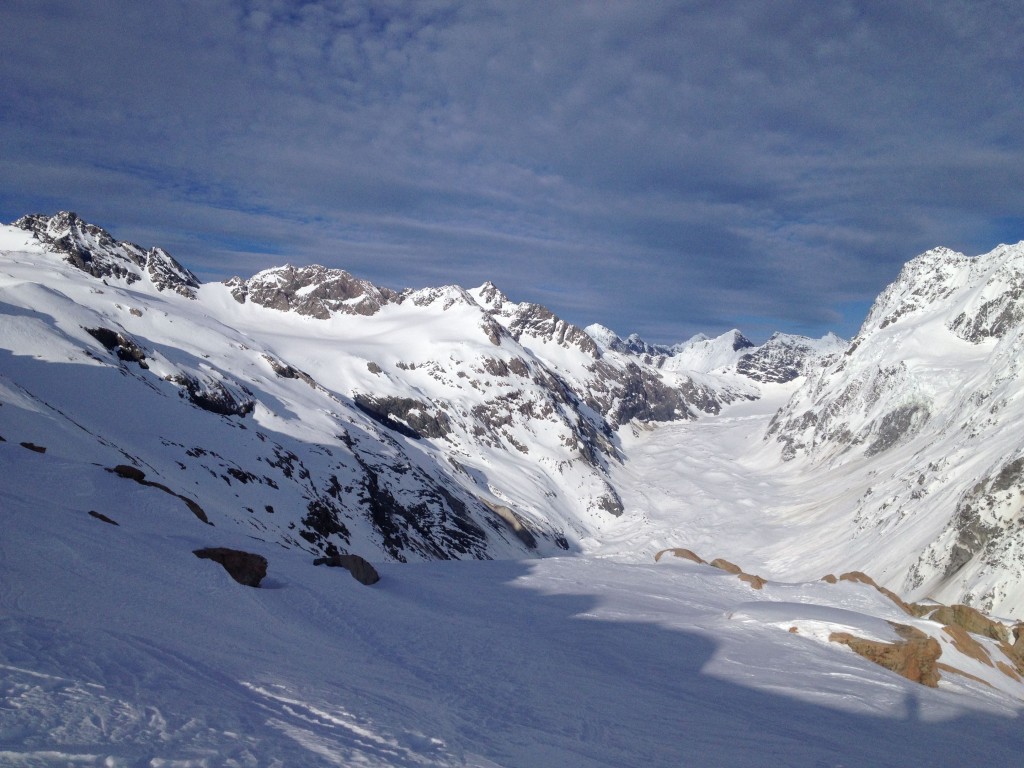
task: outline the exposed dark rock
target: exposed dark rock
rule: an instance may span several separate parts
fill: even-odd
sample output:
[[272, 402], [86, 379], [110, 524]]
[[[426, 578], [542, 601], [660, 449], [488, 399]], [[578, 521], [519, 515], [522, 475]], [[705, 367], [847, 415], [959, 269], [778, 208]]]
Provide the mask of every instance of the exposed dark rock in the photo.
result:
[[163, 484], [146, 480], [145, 473], [134, 467], [127, 465], [118, 465], [113, 468], [107, 468], [108, 472], [114, 473], [123, 478], [132, 480], [144, 486], [155, 488], [181, 500], [196, 517], [208, 525], [212, 525], [202, 507], [195, 501], [175, 492]]
[[37, 445], [31, 442], [21, 442], [20, 445], [27, 449], [41, 454], [45, 453], [47, 449], [43, 446]]
[[832, 633], [829, 637], [830, 641], [846, 645], [863, 657], [912, 681], [931, 687], [937, 687], [940, 677], [938, 667], [938, 659], [942, 653], [938, 641], [915, 628], [906, 625], [890, 623], [903, 639], [895, 644], [861, 638], [845, 632]]
[[374, 566], [360, 556], [352, 554], [335, 554], [328, 556], [314, 559], [314, 565], [326, 565], [332, 567], [342, 567], [347, 569], [356, 580], [365, 585], [372, 585], [379, 581], [380, 577]]
[[700, 564], [706, 564], [706, 561], [687, 548], [673, 548], [662, 550], [655, 554], [655, 562], [661, 561], [662, 556], [669, 555], [694, 562]]
[[148, 368], [144, 350], [133, 340], [121, 333], [104, 327], [96, 328], [84, 328], [87, 332], [103, 345], [107, 350], [112, 352], [122, 361], [138, 363], [141, 368]]
[[[386, 464], [379, 464], [377, 457], [365, 454], [351, 435], [340, 436], [351, 450], [363, 473], [359, 491], [349, 501], [360, 506], [381, 537], [381, 546], [389, 557], [404, 563], [407, 553], [416, 553], [427, 559], [449, 559], [460, 556], [487, 558], [487, 534], [475, 521], [465, 501], [444, 487], [438, 480], [417, 467], [403, 468], [399, 473], [404, 479], [392, 487], [397, 469]], [[412, 487], [415, 491], [401, 490]]]
[[344, 270], [326, 268], [320, 265], [297, 267], [287, 265], [259, 273], [247, 281], [237, 277], [225, 282], [236, 301], [243, 304], [247, 301], [281, 311], [291, 311], [321, 319], [327, 319], [336, 313], [366, 315], [374, 315], [383, 305], [399, 301], [399, 294], [390, 289], [376, 286], [367, 281], [356, 278]]
[[[766, 383], [783, 383], [791, 381], [804, 374], [810, 362], [819, 360], [819, 354], [809, 340], [800, 337], [776, 333], [765, 344], [755, 348], [753, 344], [748, 342], [752, 350], [742, 355], [737, 362], [736, 367], [737, 372], [753, 380]], [[840, 343], [836, 337], [836, 345]]]
[[755, 574], [751, 574], [745, 572], [738, 574], [738, 578], [742, 581], [750, 585], [753, 589], [760, 590], [768, 583], [767, 580], [760, 576]]
[[601, 356], [596, 342], [581, 328], [561, 319], [547, 308], [539, 304], [525, 303], [516, 305], [516, 309], [507, 315], [502, 311], [507, 300], [495, 287], [492, 292], [484, 291], [484, 296], [501, 297], [492, 304], [492, 311], [503, 315], [508, 318], [507, 327], [508, 334], [516, 341], [522, 341], [523, 337], [532, 337], [552, 342], [567, 348], [577, 348], [596, 360]]
[[275, 374], [282, 378], [295, 379], [301, 380], [315, 389], [317, 385], [316, 381], [308, 374], [276, 359], [265, 353], [263, 357], [270, 365]]
[[969, 632], [985, 636], [1005, 643], [1009, 642], [1010, 632], [1004, 625], [985, 616], [975, 609], [961, 604], [956, 604], [951, 606], [941, 606], [933, 611], [927, 618], [942, 624], [959, 627]]
[[737, 576], [743, 572], [741, 568], [735, 564], [721, 558], [717, 558], [708, 563], [713, 567], [715, 567]]
[[981, 343], [989, 339], [1000, 339], [1024, 322], [1024, 274], [1019, 270], [1019, 266], [1011, 262], [1004, 262], [992, 272], [976, 303], [972, 302], [966, 311], [959, 314], [949, 325], [950, 330], [962, 338], [973, 343]]
[[930, 414], [928, 408], [920, 404], [909, 404], [897, 408], [883, 416], [879, 423], [874, 441], [865, 450], [865, 456], [870, 457], [878, 454], [905, 440], [918, 432], [928, 419]]
[[301, 536], [311, 543], [320, 544], [323, 550], [329, 553], [337, 551], [336, 545], [329, 541], [331, 536], [339, 536], [347, 544], [350, 540], [351, 533], [347, 527], [342, 521], [343, 513], [334, 501], [328, 498], [317, 498], [308, 502], [307, 509], [307, 514], [302, 521], [307, 530], [300, 532]]
[[597, 506], [603, 511], [613, 516], [617, 517], [623, 514], [624, 510], [624, 505], [617, 491], [606, 481], [605, 486], [606, 490], [602, 495], [597, 498]]
[[145, 479], [145, 473], [137, 468], [129, 465], [118, 465], [113, 468], [107, 470], [123, 478], [130, 479], [142, 484], [149, 484]]
[[375, 397], [357, 393], [353, 399], [355, 405], [364, 413], [382, 425], [408, 437], [418, 439], [422, 437], [435, 438], [443, 438], [451, 432], [451, 425], [447, 414], [440, 410], [432, 412], [426, 404], [411, 398], [389, 397]]
[[222, 381], [208, 380], [201, 382], [190, 375], [178, 374], [168, 378], [173, 383], [182, 387], [182, 395], [199, 408], [219, 415], [244, 417], [254, 412], [256, 403], [249, 392], [243, 387], [239, 387], [240, 392], [232, 392]]
[[103, 522], [117, 526], [119, 524], [115, 521], [107, 516], [91, 509], [88, 513], [91, 517], [95, 518]]
[[[603, 397], [599, 395], [593, 399], [614, 428], [631, 420], [664, 422], [693, 417], [681, 391], [665, 385], [657, 373], [629, 361], [622, 373], [609, 367], [601, 372], [604, 380], [615, 383]], [[699, 389], [694, 385], [690, 394], [700, 399]]]
[[196, 549], [194, 553], [199, 559], [209, 559], [220, 564], [236, 582], [245, 586], [258, 587], [267, 572], [268, 562], [266, 558], [261, 555], [223, 547]]
[[1007, 473], [1007, 467], [1012, 467], [1015, 462], [1011, 462], [992, 479], [978, 483], [960, 499], [950, 524], [956, 536], [954, 543], [950, 549], [943, 575], [947, 578], [959, 571], [976, 556], [987, 549], [993, 542], [997, 541], [1002, 529], [998, 522], [990, 518], [987, 512], [994, 508], [1000, 501], [999, 496], [1006, 493], [1007, 488], [997, 492], [993, 486], [1011, 482], [1012, 469]]

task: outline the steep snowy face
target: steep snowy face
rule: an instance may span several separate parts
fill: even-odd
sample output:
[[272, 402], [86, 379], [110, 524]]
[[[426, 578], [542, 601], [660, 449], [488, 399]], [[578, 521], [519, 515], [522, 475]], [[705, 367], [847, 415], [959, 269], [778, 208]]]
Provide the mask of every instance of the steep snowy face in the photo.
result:
[[773, 423], [770, 434], [784, 444], [787, 458], [804, 451], [814, 455], [832, 455], [839, 451], [874, 455], [914, 435], [929, 419], [931, 413], [957, 404], [956, 392], [970, 383], [976, 401], [976, 377], [1013, 378], [1018, 370], [1010, 352], [1024, 322], [1024, 244], [1005, 246], [973, 259], [946, 249], [931, 250], [908, 263], [897, 278], [877, 299], [857, 336], [843, 354], [812, 378]]
[[955, 593], [988, 609], [1020, 599], [1024, 585], [1024, 532], [1020, 525], [1024, 483], [1020, 470], [1024, 449], [1018, 435], [1024, 434], [1024, 374], [1020, 360], [1024, 349], [1024, 242], [972, 258], [944, 249], [932, 250], [908, 263], [895, 282], [882, 293], [850, 347], [820, 372], [814, 373], [772, 421], [766, 437], [781, 444], [783, 459], [806, 461], [811, 472], [834, 472], [839, 467], [860, 471], [865, 481], [853, 518], [858, 530], [880, 527], [908, 533], [902, 544], [922, 555], [902, 569], [905, 591]]
[[972, 261], [965, 301], [960, 306], [960, 311], [949, 323], [950, 329], [961, 338], [974, 343], [980, 343], [989, 339], [1000, 339], [1018, 330], [1024, 321], [1024, 248], [1019, 244], [1015, 246], [1001, 246], [986, 256]]
[[742, 355], [755, 348], [754, 344], [736, 329], [714, 338], [708, 338], [702, 335], [695, 337], [673, 349], [672, 354], [661, 363], [661, 367], [667, 370], [695, 371], [704, 373], [734, 370], [737, 362]]
[[29, 215], [17, 220], [13, 225], [31, 233], [39, 243], [56, 253], [62, 254], [68, 263], [95, 277], [123, 280], [129, 284], [142, 280], [143, 274], [158, 291], [171, 290], [190, 298], [195, 298], [195, 291], [200, 285], [198, 278], [161, 248], [143, 249], [133, 243], [116, 240], [104, 229], [83, 221], [73, 212], [62, 211], [53, 216]]

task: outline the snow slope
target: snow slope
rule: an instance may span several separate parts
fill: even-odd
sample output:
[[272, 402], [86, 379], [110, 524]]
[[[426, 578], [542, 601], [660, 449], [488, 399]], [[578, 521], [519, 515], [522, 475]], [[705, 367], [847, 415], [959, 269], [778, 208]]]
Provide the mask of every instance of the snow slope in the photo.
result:
[[[718, 569], [672, 558], [638, 564], [588, 558], [379, 565], [382, 581], [366, 588], [339, 569], [315, 568], [302, 551], [252, 539], [242, 531], [204, 525], [167, 494], [150, 494], [99, 468], [6, 443], [0, 444], [3, 466], [23, 479], [18, 492], [0, 491], [3, 531], [0, 547], [0, 764], [15, 766], [482, 766], [873, 765], [960, 765], [968, 759], [1014, 763], [1024, 744], [1019, 718], [1023, 686], [943, 642], [943, 659], [990, 684], [945, 671], [937, 689], [910, 682], [826, 639], [835, 630], [894, 641], [889, 619], [942, 635], [936, 623], [908, 617], [870, 586], [853, 583], [767, 584], [761, 591]], [[191, 549], [211, 545], [244, 546], [269, 558], [269, 572], [260, 590], [235, 584], [218, 565], [192, 557]], [[118, 526], [86, 514], [99, 505]]]

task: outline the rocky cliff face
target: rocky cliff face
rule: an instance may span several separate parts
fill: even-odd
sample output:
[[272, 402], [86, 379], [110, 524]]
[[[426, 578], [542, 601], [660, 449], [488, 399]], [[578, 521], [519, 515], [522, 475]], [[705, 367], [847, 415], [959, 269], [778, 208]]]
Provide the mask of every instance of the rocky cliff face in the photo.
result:
[[826, 358], [839, 353], [847, 347], [846, 342], [831, 333], [818, 341], [799, 336], [776, 333], [764, 345], [744, 351], [736, 363], [736, 372], [757, 382], [768, 383], [786, 383], [812, 372], [823, 365]]

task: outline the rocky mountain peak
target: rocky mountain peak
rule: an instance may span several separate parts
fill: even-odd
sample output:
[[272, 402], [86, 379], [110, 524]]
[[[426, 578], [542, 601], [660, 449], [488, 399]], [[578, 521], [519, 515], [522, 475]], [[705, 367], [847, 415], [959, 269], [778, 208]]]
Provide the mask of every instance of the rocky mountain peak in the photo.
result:
[[123, 280], [129, 284], [139, 281], [145, 275], [159, 291], [171, 290], [192, 299], [196, 297], [195, 291], [200, 285], [199, 279], [161, 248], [144, 249], [134, 243], [116, 240], [108, 231], [82, 220], [75, 212], [61, 211], [51, 217], [40, 214], [26, 215], [12, 224], [29, 232], [42, 244], [52, 251], [63, 255], [68, 263], [95, 277], [102, 279], [110, 278]]
[[514, 303], [490, 281], [468, 293], [504, 328], [515, 341], [525, 343], [526, 338], [551, 343], [567, 348], [579, 349], [595, 360], [601, 357], [601, 352], [599, 347], [585, 330], [560, 318], [543, 305], [528, 302]]
[[480, 304], [490, 309], [497, 310], [501, 310], [505, 303], [510, 303], [508, 297], [490, 281], [487, 281], [474, 291]]
[[225, 282], [237, 302], [242, 303], [250, 301], [261, 306], [327, 320], [336, 313], [370, 316], [375, 314], [382, 306], [400, 300], [400, 295], [392, 290], [355, 277], [345, 270], [315, 265], [296, 267], [289, 264], [262, 271], [246, 281], [236, 276]]
[[812, 368], [820, 366], [825, 358], [840, 352], [846, 347], [846, 342], [834, 334], [829, 334], [821, 339], [810, 339], [806, 337], [776, 332], [760, 347], [751, 346], [739, 348], [750, 350], [741, 355], [736, 365], [737, 372], [756, 381], [764, 383], [783, 383], [791, 381], [803, 375]]

